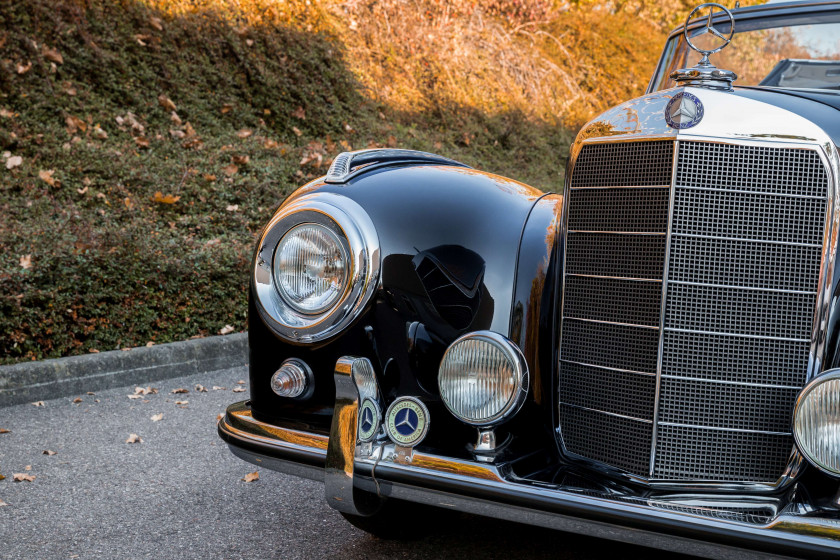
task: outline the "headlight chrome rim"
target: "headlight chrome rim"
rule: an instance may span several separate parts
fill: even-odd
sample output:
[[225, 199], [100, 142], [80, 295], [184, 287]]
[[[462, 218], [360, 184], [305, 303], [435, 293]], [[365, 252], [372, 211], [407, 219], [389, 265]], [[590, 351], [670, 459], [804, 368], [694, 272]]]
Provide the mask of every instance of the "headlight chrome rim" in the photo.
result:
[[[529, 372], [527, 364], [521, 351], [512, 341], [500, 334], [490, 331], [475, 331], [464, 335], [455, 340], [447, 349], [441, 361], [438, 373], [438, 388], [443, 402], [449, 412], [466, 424], [480, 428], [489, 428], [499, 425], [513, 416], [520, 410], [524, 403], [529, 390]], [[501, 351], [513, 366], [515, 375], [515, 389], [505, 405], [494, 415], [480, 419], [472, 419], [461, 416], [449, 401], [441, 385], [441, 371], [451, 351], [458, 345], [469, 340], [477, 340], [491, 344]]]
[[[836, 478], [840, 476], [840, 466], [834, 468], [826, 464], [814, 455], [814, 450], [803, 442], [799, 427], [800, 423], [800, 414], [802, 414], [808, 398], [814, 390], [829, 382], [840, 382], [840, 369], [832, 369], [825, 372], [812, 379], [802, 390], [797, 398], [793, 416], [792, 429], [796, 446], [800, 453], [805, 457], [808, 462], [821, 471]], [[840, 401], [840, 388], [838, 388], [838, 394], [837, 401]], [[840, 440], [836, 445], [840, 448]]]
[[[262, 232], [252, 264], [252, 287], [257, 310], [264, 321], [279, 338], [295, 344], [308, 344], [325, 341], [340, 333], [359, 316], [372, 297], [378, 285], [380, 273], [380, 249], [378, 237], [370, 217], [357, 203], [343, 196], [331, 193], [313, 193], [295, 198], [284, 204], [274, 215]], [[316, 314], [300, 312], [283, 299], [275, 283], [273, 262], [276, 250], [282, 238], [295, 227], [306, 223], [315, 223], [328, 229], [340, 239], [347, 253], [347, 283], [343, 292], [330, 308]]]

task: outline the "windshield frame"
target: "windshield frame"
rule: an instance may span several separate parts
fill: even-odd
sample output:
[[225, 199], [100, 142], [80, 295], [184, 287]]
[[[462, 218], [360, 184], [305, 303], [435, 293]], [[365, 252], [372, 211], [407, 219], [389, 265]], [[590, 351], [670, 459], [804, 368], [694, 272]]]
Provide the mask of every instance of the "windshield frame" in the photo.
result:
[[[737, 40], [737, 32], [766, 27], [783, 27], [787, 25], [801, 25], [825, 23], [826, 16], [834, 16], [840, 23], [840, 2], [834, 1], [808, 2], [799, 1], [748, 7], [731, 10], [735, 20], [736, 33], [733, 41]], [[672, 31], [668, 37], [661, 55], [645, 93], [647, 94], [666, 89], [668, 77], [662, 75], [667, 67], [666, 61], [676, 47], [686, 27], [690, 31], [705, 26], [707, 17], [698, 17]], [[714, 23], [728, 24], [728, 17], [721, 11], [713, 17]]]

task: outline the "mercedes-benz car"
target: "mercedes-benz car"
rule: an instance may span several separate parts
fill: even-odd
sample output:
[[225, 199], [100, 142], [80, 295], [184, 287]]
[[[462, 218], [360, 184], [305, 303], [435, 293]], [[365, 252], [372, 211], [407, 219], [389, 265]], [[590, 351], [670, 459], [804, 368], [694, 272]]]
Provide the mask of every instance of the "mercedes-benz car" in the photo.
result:
[[710, 557], [835, 556], [840, 552], [840, 279], [837, 269], [840, 204], [840, 2], [794, 2], [728, 10], [719, 4], [702, 4], [670, 35], [646, 94], [609, 110], [584, 126], [571, 147], [561, 192], [548, 193], [437, 155], [398, 149], [378, 149], [338, 154], [326, 176], [304, 185], [284, 201], [259, 236], [250, 272], [250, 400], [230, 405], [217, 428], [234, 453], [252, 464], [325, 482], [325, 501], [358, 527], [387, 538], [409, 525], [415, 531], [431, 507], [467, 512]]

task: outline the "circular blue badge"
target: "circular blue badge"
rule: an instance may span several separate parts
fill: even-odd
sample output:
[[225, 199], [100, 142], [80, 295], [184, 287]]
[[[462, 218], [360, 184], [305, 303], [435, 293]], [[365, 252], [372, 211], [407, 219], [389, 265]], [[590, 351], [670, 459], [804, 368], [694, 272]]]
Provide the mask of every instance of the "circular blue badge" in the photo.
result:
[[408, 447], [414, 446], [422, 441], [426, 435], [429, 425], [429, 413], [427, 408], [420, 400], [413, 397], [401, 397], [390, 405], [386, 414], [386, 430], [389, 437], [395, 444]]
[[371, 441], [377, 435], [381, 421], [381, 413], [378, 405], [372, 399], [365, 399], [360, 407], [359, 414], [358, 436], [360, 441], [365, 442]]
[[681, 92], [672, 97], [666, 106], [665, 111], [665, 119], [667, 124], [671, 127], [677, 129], [686, 129], [696, 126], [702, 119], [704, 115], [704, 107], [701, 101], [697, 97], [690, 93], [686, 92]]

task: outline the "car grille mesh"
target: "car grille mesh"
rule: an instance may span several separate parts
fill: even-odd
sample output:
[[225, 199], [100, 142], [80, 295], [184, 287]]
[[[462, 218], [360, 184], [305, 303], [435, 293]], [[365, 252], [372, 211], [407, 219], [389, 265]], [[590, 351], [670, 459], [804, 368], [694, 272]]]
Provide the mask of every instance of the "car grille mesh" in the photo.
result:
[[806, 380], [824, 236], [828, 175], [816, 150], [691, 141], [679, 141], [663, 140], [585, 145], [577, 157], [570, 181], [560, 358], [560, 434], [566, 451], [646, 479], [666, 481], [775, 482], [785, 470], [793, 445], [789, 424], [796, 395]]

